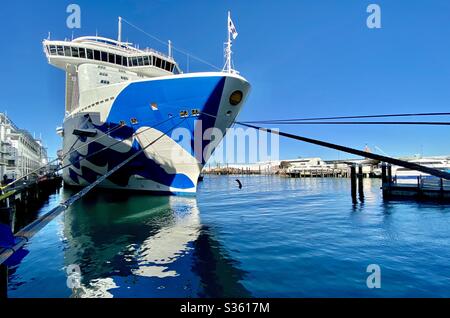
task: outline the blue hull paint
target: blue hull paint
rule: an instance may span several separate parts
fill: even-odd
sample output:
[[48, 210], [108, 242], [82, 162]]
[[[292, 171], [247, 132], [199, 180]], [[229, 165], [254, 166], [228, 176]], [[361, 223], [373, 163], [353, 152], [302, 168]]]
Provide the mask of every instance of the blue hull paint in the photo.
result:
[[[176, 124], [180, 122], [180, 111], [185, 110], [191, 114], [193, 108], [212, 115], [217, 115], [225, 83], [225, 77], [221, 76], [214, 77], [197, 77], [178, 79], [145, 81], [132, 83], [123, 90], [115, 99], [106, 121], [97, 125], [85, 120], [78, 119], [80, 123], [85, 123], [79, 128], [96, 128], [103, 133], [117, 126], [123, 121], [128, 126], [117, 129], [110, 136], [116, 140], [123, 140], [128, 138], [141, 127], [150, 127], [157, 126], [157, 129], [163, 132], [168, 131]], [[156, 161], [147, 158], [143, 152], [138, 157], [107, 179], [119, 188], [127, 186], [131, 176], [139, 176], [147, 180], [151, 180], [168, 187], [176, 188], [181, 190], [194, 188], [197, 180], [192, 180], [186, 175], [178, 173], [174, 174], [167, 173]], [[80, 177], [90, 183], [95, 181], [101, 174], [79, 163], [82, 158], [93, 165], [103, 167], [107, 165], [109, 170], [142, 148], [136, 140], [128, 152], [123, 153], [108, 149], [100, 151], [104, 146], [99, 142], [94, 142], [88, 145], [87, 155], [83, 156], [80, 152], [75, 151], [69, 158], [70, 163], [82, 173], [80, 174], [70, 167], [68, 175], [74, 185], [80, 184]], [[202, 134], [206, 129], [214, 127], [215, 119], [201, 114], [197, 117], [191, 116], [184, 120], [180, 126], [189, 130], [192, 136], [190, 144], [185, 142], [179, 144], [189, 153], [196, 157], [194, 142], [194, 131], [201, 121]], [[184, 194], [184, 192], [170, 191], [153, 191], [160, 194]], [[79, 138], [82, 143], [90, 140], [86, 138]], [[152, 110], [151, 104], [156, 104], [158, 109]], [[132, 117], [137, 120], [137, 124], [131, 124]], [[203, 141], [202, 153], [207, 143]]]

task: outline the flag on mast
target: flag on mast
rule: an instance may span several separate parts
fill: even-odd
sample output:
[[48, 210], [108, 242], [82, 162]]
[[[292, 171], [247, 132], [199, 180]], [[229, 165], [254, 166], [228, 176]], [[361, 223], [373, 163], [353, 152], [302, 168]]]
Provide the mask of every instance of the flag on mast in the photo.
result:
[[238, 33], [232, 20], [230, 14], [228, 16], [228, 30], [231, 35], [233, 39], [233, 40], [237, 38], [238, 34]]

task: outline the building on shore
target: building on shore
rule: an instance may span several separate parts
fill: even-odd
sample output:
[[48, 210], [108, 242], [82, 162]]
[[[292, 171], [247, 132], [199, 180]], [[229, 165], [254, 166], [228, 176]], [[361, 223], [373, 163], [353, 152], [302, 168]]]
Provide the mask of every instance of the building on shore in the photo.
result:
[[[6, 175], [6, 179], [16, 179], [29, 174], [43, 166], [48, 162], [47, 151], [43, 144], [42, 140], [34, 138], [28, 131], [18, 128], [10, 118], [4, 113], [0, 113], [0, 175], [3, 181]], [[45, 173], [45, 171], [39, 171], [35, 174], [37, 175]]]
[[369, 160], [363, 159], [339, 160], [329, 160], [325, 161], [317, 157], [312, 158], [301, 158], [264, 162], [260, 162], [249, 164], [227, 164], [217, 165], [213, 167], [210, 165], [204, 168], [203, 173], [208, 174], [245, 174], [284, 175], [294, 177], [348, 177], [350, 173], [350, 166], [354, 164], [362, 166], [364, 177], [373, 176], [378, 164]]

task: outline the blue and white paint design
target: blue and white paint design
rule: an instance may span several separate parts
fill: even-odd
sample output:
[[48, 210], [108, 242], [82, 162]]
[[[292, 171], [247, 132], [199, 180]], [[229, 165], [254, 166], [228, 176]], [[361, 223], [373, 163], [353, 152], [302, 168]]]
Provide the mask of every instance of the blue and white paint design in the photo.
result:
[[[119, 89], [111, 84], [111, 91], [118, 91], [110, 105], [104, 105], [88, 112], [80, 112], [66, 118], [64, 125], [64, 152], [70, 152], [70, 149], [78, 149], [65, 158], [64, 164], [71, 165], [63, 171], [63, 176], [66, 184], [83, 186], [92, 182], [127, 158], [158, 138], [158, 140], [131, 162], [107, 179], [101, 187], [151, 191], [161, 193], [195, 193], [199, 174], [208, 158], [203, 158], [203, 150], [209, 145], [209, 141], [202, 141], [201, 148], [194, 146], [194, 130], [200, 130], [202, 137], [205, 130], [215, 127], [225, 133], [238, 114], [244, 101], [234, 107], [228, 100], [232, 92], [240, 89], [246, 97], [250, 86], [241, 76], [225, 73], [199, 73], [164, 77], [132, 82]], [[183, 128], [190, 132], [191, 140], [173, 140], [170, 131], [175, 127]], [[96, 137], [79, 137], [72, 134], [74, 128], [89, 129], [96, 129], [98, 133]], [[122, 121], [127, 125], [99, 139], [98, 138], [113, 128], [118, 126]], [[181, 111], [188, 111], [188, 117], [180, 118]], [[79, 149], [83, 143], [89, 142], [94, 138], [98, 139]], [[192, 116], [192, 110], [200, 111], [199, 115]], [[174, 156], [174, 151], [180, 155]], [[210, 114], [215, 117], [202, 114]]]

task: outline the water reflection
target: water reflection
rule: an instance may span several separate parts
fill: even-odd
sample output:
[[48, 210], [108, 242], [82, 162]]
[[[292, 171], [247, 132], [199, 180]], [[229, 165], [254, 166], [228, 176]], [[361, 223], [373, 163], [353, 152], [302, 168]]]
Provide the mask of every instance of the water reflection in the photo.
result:
[[[126, 193], [98, 191], [85, 197], [66, 212], [64, 219], [63, 239], [65, 243], [64, 254], [64, 262], [66, 267], [72, 264], [78, 265], [81, 270], [81, 287], [73, 290], [72, 297], [193, 297], [250, 296], [240, 282], [246, 274], [237, 268], [238, 264], [228, 256], [225, 250], [213, 237], [212, 231], [201, 224], [199, 209], [195, 198], [177, 197], [156, 197]], [[72, 193], [66, 192], [66, 197]]]

